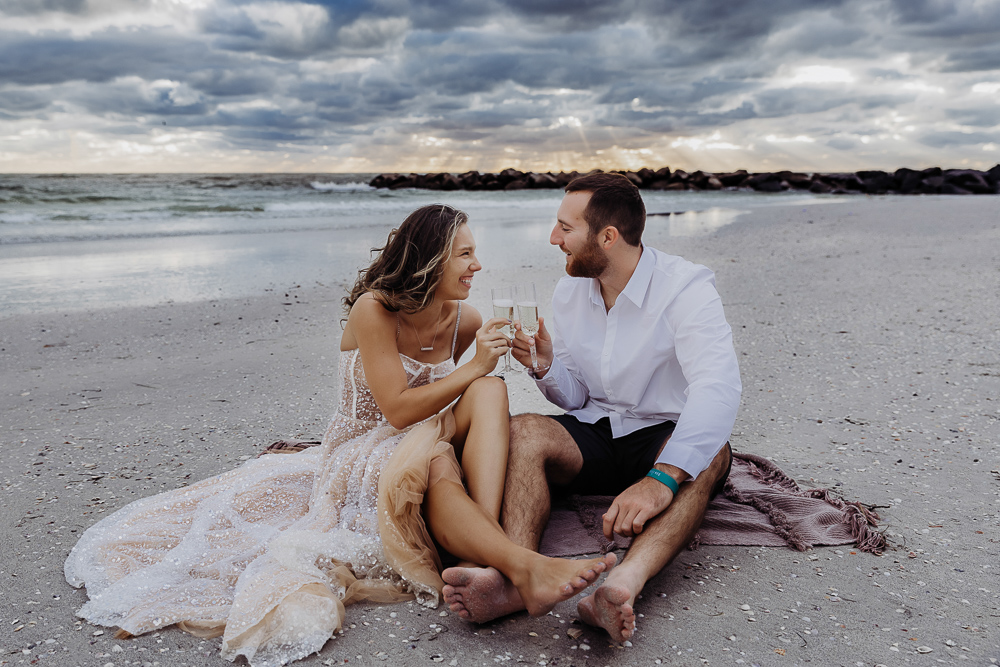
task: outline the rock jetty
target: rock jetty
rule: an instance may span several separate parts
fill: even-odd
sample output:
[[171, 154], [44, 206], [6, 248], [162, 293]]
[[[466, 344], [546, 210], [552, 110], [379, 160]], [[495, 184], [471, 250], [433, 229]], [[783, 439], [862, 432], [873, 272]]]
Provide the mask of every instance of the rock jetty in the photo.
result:
[[[750, 173], [745, 170], [723, 173], [672, 171], [668, 166], [655, 170], [646, 168], [635, 171], [618, 171], [642, 189], [655, 190], [685, 190], [689, 191], [749, 189], [762, 192], [780, 192], [790, 190], [804, 190], [816, 193], [845, 194], [1000, 194], [1000, 163], [987, 171], [967, 169], [943, 169], [936, 167], [920, 170], [902, 168], [892, 172], [873, 170], [843, 173], [801, 173], [789, 171]], [[583, 174], [575, 171], [554, 173], [524, 172], [514, 169], [506, 169], [497, 173], [466, 172], [461, 174], [441, 173], [418, 174], [383, 173], [370, 180], [371, 187], [392, 189], [411, 188], [434, 190], [510, 190], [563, 188], [573, 179]]]

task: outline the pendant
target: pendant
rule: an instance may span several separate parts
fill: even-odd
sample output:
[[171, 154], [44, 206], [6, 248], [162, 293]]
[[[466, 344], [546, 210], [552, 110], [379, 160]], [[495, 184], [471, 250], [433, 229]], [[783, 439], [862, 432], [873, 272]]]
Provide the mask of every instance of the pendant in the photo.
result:
[[423, 351], [433, 351], [434, 347], [433, 346], [429, 346], [427, 347], [421, 347], [420, 350]]

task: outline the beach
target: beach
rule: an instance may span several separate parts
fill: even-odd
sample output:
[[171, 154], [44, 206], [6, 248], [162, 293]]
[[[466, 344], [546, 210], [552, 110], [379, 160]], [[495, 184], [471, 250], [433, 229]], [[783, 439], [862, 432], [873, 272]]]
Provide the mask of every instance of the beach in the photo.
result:
[[[637, 606], [639, 630], [628, 647], [576, 622], [576, 598], [538, 619], [522, 614], [479, 626], [413, 603], [350, 606], [346, 632], [301, 664], [378, 663], [474, 665], [513, 662], [553, 665], [877, 665], [996, 664], [1000, 659], [1000, 317], [1000, 209], [996, 197], [860, 196], [790, 200], [684, 216], [650, 216], [644, 242], [714, 269], [740, 361], [744, 392], [732, 440], [735, 450], [769, 457], [804, 488], [825, 488], [877, 508], [891, 545], [880, 558], [845, 546], [792, 549], [706, 546], [685, 553], [649, 584]], [[222, 665], [218, 639], [200, 640], [173, 628], [125, 641], [74, 617], [87, 595], [64, 582], [62, 564], [83, 529], [136, 499], [232, 469], [278, 438], [320, 436], [337, 403], [337, 361], [343, 291], [391, 221], [382, 226], [342, 232], [349, 241], [332, 243], [343, 256], [309, 279], [307, 270], [326, 261], [321, 254], [301, 262], [302, 275], [276, 271], [215, 298], [87, 307], [62, 297], [33, 311], [28, 301], [0, 313], [0, 427], [3, 522], [0, 573], [6, 594], [0, 600], [0, 665]], [[545, 303], [563, 272], [561, 253], [548, 246], [544, 200], [516, 223], [476, 227], [485, 269], [476, 276], [469, 303], [486, 314], [492, 285], [534, 281]], [[526, 376], [508, 378], [512, 412], [554, 412]], [[317, 238], [337, 231], [305, 228], [273, 237], [276, 245]], [[450, 203], [451, 193], [432, 193], [433, 200]], [[701, 231], [684, 234], [686, 219]]]

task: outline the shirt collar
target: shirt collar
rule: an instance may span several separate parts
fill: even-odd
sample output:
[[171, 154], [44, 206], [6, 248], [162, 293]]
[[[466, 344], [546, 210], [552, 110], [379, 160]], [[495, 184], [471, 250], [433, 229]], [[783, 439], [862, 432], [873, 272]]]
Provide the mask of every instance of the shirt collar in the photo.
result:
[[[620, 295], [625, 297], [638, 307], [642, 306], [648, 291], [655, 263], [654, 254], [644, 247], [636, 267], [625, 288]], [[590, 291], [590, 298], [593, 304], [603, 309], [605, 305], [600, 287], [600, 281], [595, 278], [591, 280]]]
[[634, 271], [621, 295], [627, 297], [636, 307], [641, 307], [644, 301], [648, 291], [653, 271], [655, 260], [652, 253], [647, 248], [643, 247], [641, 256]]

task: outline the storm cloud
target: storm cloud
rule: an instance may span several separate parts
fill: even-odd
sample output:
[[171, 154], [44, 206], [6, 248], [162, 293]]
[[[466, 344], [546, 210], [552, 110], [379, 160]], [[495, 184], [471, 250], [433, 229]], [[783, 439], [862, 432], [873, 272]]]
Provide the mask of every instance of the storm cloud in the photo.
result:
[[0, 171], [336, 171], [636, 168], [837, 170], [929, 165], [990, 167], [1000, 159], [1000, 5], [972, 0], [750, 0], [741, 3], [719, 0], [330, 0], [323, 2], [256, 0], [0, 0]]

